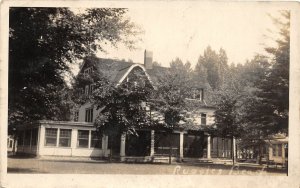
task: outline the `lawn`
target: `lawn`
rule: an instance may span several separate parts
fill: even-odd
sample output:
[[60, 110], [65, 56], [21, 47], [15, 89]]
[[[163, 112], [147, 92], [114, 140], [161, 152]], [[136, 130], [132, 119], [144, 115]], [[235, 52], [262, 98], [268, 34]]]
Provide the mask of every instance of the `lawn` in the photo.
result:
[[87, 161], [63, 160], [51, 160], [31, 158], [8, 158], [8, 173], [33, 173], [68, 174], [126, 174], [157, 175], [194, 175], [286, 175], [286, 169], [279, 169], [260, 167], [241, 166], [237, 166], [218, 164], [197, 164], [187, 163], [161, 164], [140, 164], [116, 163], [110, 163], [106, 161], [91, 160]]

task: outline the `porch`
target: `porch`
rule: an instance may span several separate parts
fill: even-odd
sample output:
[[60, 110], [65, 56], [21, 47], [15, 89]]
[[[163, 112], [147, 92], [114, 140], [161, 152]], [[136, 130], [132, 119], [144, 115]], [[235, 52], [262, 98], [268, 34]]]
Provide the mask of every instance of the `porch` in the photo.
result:
[[120, 135], [120, 141], [111, 148], [114, 156], [119, 158], [123, 162], [147, 162], [162, 163], [171, 161], [174, 162], [185, 162], [190, 161], [210, 163], [216, 159], [220, 161], [231, 161], [234, 156], [236, 159], [236, 152], [235, 139], [224, 138], [214, 137], [202, 131], [175, 131], [171, 133], [151, 130], [139, 130], [137, 136], [124, 134]]

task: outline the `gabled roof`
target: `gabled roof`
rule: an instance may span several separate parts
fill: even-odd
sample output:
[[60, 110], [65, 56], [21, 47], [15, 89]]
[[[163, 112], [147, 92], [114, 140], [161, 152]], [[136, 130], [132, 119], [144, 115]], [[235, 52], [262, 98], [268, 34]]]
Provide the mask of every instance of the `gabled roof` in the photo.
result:
[[138, 67], [142, 69], [154, 87], [155, 87], [156, 84], [158, 80], [157, 78], [165, 73], [168, 69], [169, 68], [153, 66], [153, 69], [149, 70], [150, 69], [146, 70], [143, 64], [112, 59], [99, 58], [94, 56], [92, 56], [86, 58], [80, 70], [81, 73], [83, 69], [88, 66], [93, 66], [112, 82], [119, 84], [123, 81], [133, 68]]
[[105, 75], [111, 82], [115, 82], [119, 80], [118, 79], [122, 77], [122, 75], [126, 72], [126, 68], [127, 69], [135, 63], [111, 59], [98, 58], [94, 56], [90, 56], [92, 57], [87, 57], [84, 62], [84, 64], [82, 68], [83, 69], [87, 66], [93, 66], [99, 71]]

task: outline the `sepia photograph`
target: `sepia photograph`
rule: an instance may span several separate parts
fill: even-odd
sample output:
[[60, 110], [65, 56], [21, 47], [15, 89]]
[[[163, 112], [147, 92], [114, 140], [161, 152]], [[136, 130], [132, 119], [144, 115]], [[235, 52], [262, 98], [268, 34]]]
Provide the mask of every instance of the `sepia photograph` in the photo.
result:
[[167, 2], [157, 6], [150, 6], [94, 6], [85, 6], [10, 6], [8, 12], [8, 98], [7, 121], [7, 175], [69, 174], [88, 175], [164, 175], [233, 176], [237, 178], [247, 176], [280, 176], [284, 178], [289, 176], [289, 152], [290, 56], [291, 10], [280, 6], [271, 9], [252, 6], [221, 8], [207, 8], [187, 3], [182, 6], [170, 6]]

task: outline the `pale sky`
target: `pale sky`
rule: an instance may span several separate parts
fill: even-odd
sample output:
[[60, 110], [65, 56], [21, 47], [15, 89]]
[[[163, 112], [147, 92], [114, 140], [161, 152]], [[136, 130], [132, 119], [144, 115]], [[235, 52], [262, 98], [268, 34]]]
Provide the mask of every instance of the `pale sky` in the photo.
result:
[[243, 63], [248, 59], [252, 59], [256, 53], [262, 53], [264, 47], [261, 43], [267, 43], [266, 39], [263, 35], [268, 33], [267, 29], [275, 30], [271, 20], [267, 13], [276, 14], [277, 10], [271, 9], [266, 9], [263, 7], [232, 7], [224, 9], [220, 8], [203, 8], [199, 6], [186, 5], [188, 6], [166, 6], [130, 8], [128, 14], [132, 21], [138, 25], [145, 31], [141, 36], [143, 41], [137, 44], [138, 50], [131, 51], [122, 46], [117, 49], [108, 47], [108, 54], [98, 53], [97, 56], [105, 58], [122, 59], [130, 59], [138, 63], [143, 63], [143, 53], [145, 49], [149, 50], [153, 52], [153, 60], [159, 62], [164, 66], [168, 66], [170, 62], [177, 57], [181, 59], [185, 62], [189, 60], [194, 67], [199, 57], [207, 46], [210, 45], [212, 49], [217, 51], [222, 47], [227, 53], [228, 59], [228, 63]]

